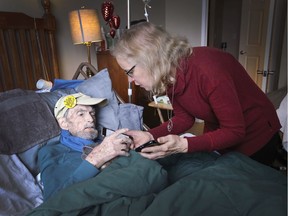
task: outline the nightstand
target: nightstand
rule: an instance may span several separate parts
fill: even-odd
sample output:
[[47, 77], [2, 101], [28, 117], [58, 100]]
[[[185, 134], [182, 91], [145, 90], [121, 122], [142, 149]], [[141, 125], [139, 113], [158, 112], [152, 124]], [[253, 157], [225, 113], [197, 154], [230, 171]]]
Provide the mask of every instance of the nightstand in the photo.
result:
[[166, 110], [173, 110], [172, 106], [169, 104], [160, 103], [156, 104], [153, 100], [153, 102], [151, 102], [147, 105], [149, 106], [157, 109], [158, 114], [160, 119], [160, 122], [163, 123], [164, 121], [163, 114], [162, 116], [161, 109]]

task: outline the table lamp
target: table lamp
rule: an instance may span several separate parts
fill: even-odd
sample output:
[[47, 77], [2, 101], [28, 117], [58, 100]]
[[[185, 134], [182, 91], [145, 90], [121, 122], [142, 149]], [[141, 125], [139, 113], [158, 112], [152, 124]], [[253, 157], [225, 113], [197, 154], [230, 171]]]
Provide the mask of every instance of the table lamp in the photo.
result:
[[[69, 16], [72, 39], [74, 44], [83, 44], [87, 46], [88, 63], [91, 64], [91, 60], [90, 49], [92, 43], [102, 41], [100, 26], [100, 23], [97, 14], [96, 10], [90, 9], [81, 8], [81, 9], [70, 12]], [[86, 72], [88, 77], [91, 77], [92, 75], [91, 71], [88, 68]]]

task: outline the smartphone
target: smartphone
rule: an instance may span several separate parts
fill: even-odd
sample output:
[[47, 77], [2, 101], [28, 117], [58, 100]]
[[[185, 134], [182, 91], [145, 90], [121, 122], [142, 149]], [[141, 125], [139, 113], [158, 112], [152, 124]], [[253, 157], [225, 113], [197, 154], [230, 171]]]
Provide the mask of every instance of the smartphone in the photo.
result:
[[141, 152], [142, 149], [146, 147], [149, 147], [154, 146], [159, 144], [157, 141], [153, 140], [147, 142], [146, 143], [141, 145], [136, 148], [135, 149], [136, 152]]
[[[115, 130], [110, 129], [106, 128], [102, 128], [101, 135], [105, 137], [106, 136], [108, 136], [115, 132]], [[122, 133], [124, 134], [120, 134], [127, 137], [131, 139], [132, 141], [133, 139], [133, 137], [129, 135]]]
[[114, 130], [103, 127], [101, 133], [101, 135], [105, 137], [110, 135], [115, 132]]

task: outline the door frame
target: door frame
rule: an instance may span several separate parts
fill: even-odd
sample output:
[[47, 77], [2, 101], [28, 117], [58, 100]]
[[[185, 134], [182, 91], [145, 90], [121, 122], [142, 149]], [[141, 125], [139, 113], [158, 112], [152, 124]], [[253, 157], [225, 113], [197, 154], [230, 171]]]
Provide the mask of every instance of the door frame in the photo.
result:
[[262, 77], [262, 85], [261, 87], [262, 91], [266, 93], [268, 91], [267, 86], [267, 84], [269, 76], [269, 72], [270, 68], [269, 63], [271, 51], [272, 42], [271, 44], [273, 24], [275, 8], [275, 0], [270, 0], [268, 16], [267, 30], [266, 35], [265, 52], [264, 54], [263, 71], [267, 71], [267, 75]]
[[[285, 23], [284, 21], [283, 28], [275, 25], [277, 23], [279, 23], [280, 18], [275, 20], [275, 16], [279, 14], [276, 7], [281, 7], [281, 4], [286, 4], [287, 8], [287, 2], [281, 3], [277, 2], [274, 0], [270, 0], [270, 4], [268, 18], [268, 22], [267, 33], [268, 33], [266, 43], [274, 42], [270, 46], [270, 52], [265, 52], [265, 68], [269, 68], [267, 70], [275, 71], [272, 79], [272, 77], [268, 79], [268, 85], [267, 82], [267, 77], [263, 80], [262, 84], [262, 88], [265, 92], [266, 89], [269, 92], [278, 88], [280, 72], [282, 75], [283, 71], [280, 71], [280, 61], [282, 53], [281, 50], [282, 47], [287, 50], [287, 47], [282, 46], [284, 35]], [[213, 42], [214, 38], [208, 36], [214, 35], [210, 32], [213, 27], [209, 21], [209, 15], [213, 14], [213, 11], [209, 12], [210, 8], [211, 0], [202, 0], [202, 14], [202, 28], [205, 28], [206, 34], [202, 34], [202, 37], [205, 37], [205, 39], [201, 38], [201, 41], [206, 41], [207, 46]], [[275, 28], [278, 28], [278, 35], [280, 31], [280, 40], [273, 37], [277, 37], [277, 31], [275, 34]], [[277, 40], [278, 46], [273, 44]], [[275, 57], [270, 58], [273, 54]], [[286, 20], [287, 18], [287, 10], [286, 12]], [[217, 37], [216, 40], [220, 40]], [[206, 45], [203, 42], [204, 47]], [[285, 6], [282, 5], [283, 9]], [[276, 65], [274, 64], [276, 60]], [[204, 3], [203, 1], [205, 1], [205, 5]], [[268, 49], [267, 47], [266, 45], [266, 49]], [[279, 51], [280, 48], [280, 53]], [[239, 54], [239, 49], [238, 52]]]

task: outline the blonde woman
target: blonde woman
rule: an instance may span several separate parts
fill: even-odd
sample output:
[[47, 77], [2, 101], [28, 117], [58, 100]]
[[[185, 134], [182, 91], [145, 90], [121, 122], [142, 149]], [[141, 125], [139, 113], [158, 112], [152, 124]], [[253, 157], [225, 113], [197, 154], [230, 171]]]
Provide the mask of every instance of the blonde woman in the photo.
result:
[[[259, 89], [239, 62], [228, 53], [214, 48], [204, 47], [190, 47], [186, 39], [172, 36], [162, 28], [151, 23], [146, 22], [137, 24], [123, 34], [112, 52], [121, 68], [125, 70], [129, 80], [156, 95], [167, 94], [173, 107], [173, 115], [169, 115], [169, 120], [161, 125], [146, 132], [142, 131], [130, 131], [126, 133], [133, 136], [136, 147], [150, 140], [156, 140], [160, 145], [141, 149], [141, 154], [145, 157], [151, 159], [162, 158], [177, 153], [190, 153], [200, 151], [217, 151], [221, 154], [232, 151], [237, 151], [265, 164], [271, 164], [276, 154], [276, 143], [280, 142], [279, 134], [280, 124], [275, 109], [264, 93]], [[191, 128], [195, 121], [195, 117], [205, 121], [204, 134], [196, 137], [181, 137], [177, 135]]]

